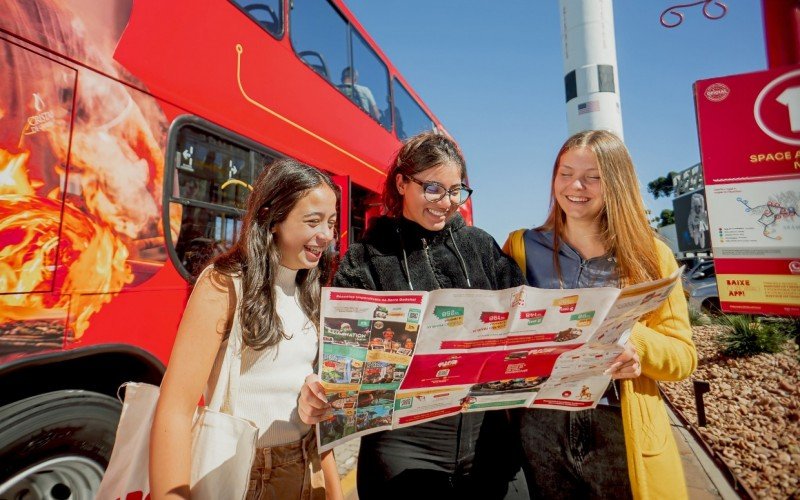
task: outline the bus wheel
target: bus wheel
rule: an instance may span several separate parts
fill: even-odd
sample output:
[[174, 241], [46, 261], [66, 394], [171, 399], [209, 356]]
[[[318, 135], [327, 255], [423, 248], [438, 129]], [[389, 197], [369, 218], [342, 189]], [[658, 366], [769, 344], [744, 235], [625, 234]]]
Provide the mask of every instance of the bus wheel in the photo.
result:
[[77, 390], [63, 390], [39, 395], [15, 402], [0, 408], [0, 498], [70, 499], [74, 500], [94, 498], [110, 456], [122, 405], [114, 398], [93, 392]]

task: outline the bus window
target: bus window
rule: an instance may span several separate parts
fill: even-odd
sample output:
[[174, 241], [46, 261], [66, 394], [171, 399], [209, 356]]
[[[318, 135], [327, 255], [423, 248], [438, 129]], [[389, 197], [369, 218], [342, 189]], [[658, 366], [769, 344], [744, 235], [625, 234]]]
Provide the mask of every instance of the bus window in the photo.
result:
[[291, 18], [291, 26], [290, 35], [292, 44], [298, 57], [315, 71], [337, 86], [343, 70], [349, 66], [348, 31], [348, 23], [334, 7], [326, 0], [305, 0], [292, 3], [290, 12]]
[[398, 138], [404, 140], [423, 131], [435, 129], [434, 123], [398, 80], [393, 79], [393, 89], [395, 108], [395, 124]]
[[362, 109], [389, 131], [392, 125], [391, 116], [388, 70], [385, 65], [357, 31], [352, 30], [352, 42], [353, 64], [357, 78], [352, 79], [348, 82], [341, 82], [348, 87], [341, 89]]
[[243, 146], [231, 140], [193, 125], [184, 125], [177, 128], [171, 174], [174, 183], [170, 200], [170, 218], [181, 218], [174, 245], [174, 252], [185, 276], [197, 276], [212, 258], [231, 247], [241, 232], [241, 218], [244, 212], [253, 181], [263, 167], [275, 159], [271, 156]]
[[242, 10], [263, 29], [275, 37], [280, 37], [283, 32], [283, 13], [281, 0], [230, 0]]

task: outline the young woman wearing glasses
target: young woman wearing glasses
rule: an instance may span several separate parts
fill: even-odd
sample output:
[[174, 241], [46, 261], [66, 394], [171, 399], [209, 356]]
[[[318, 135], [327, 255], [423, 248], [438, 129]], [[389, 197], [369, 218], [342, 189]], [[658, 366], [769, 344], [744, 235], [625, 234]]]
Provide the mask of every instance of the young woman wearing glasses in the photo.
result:
[[[388, 214], [373, 221], [363, 241], [350, 247], [334, 279], [335, 286], [383, 291], [412, 290], [426, 291], [443, 288], [502, 289], [524, 284], [523, 274], [513, 261], [504, 255], [492, 237], [478, 228], [467, 226], [456, 209], [470, 197], [472, 190], [465, 185], [466, 164], [456, 144], [448, 137], [430, 131], [408, 139], [398, 153], [388, 173], [384, 193], [384, 204]], [[402, 429], [362, 436], [358, 464], [358, 493], [360, 498], [404, 498], [423, 487], [425, 498], [528, 498], [522, 473], [514, 480], [518, 467], [505, 412], [460, 414]], [[328, 405], [321, 387], [316, 380], [307, 380], [300, 397], [300, 417], [309, 424], [322, 420]]]

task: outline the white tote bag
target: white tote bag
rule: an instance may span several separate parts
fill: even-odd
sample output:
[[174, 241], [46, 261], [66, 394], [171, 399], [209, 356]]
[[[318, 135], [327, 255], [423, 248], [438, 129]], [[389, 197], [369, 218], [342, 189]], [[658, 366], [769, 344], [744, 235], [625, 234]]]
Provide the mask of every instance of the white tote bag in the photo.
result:
[[[193, 420], [190, 487], [192, 500], [243, 499], [246, 494], [258, 436], [258, 428], [248, 420], [233, 416], [241, 367], [240, 332], [237, 307], [233, 328], [226, 344], [218, 381], [206, 397], [208, 407], [198, 407]], [[150, 384], [131, 382], [126, 384], [126, 392], [115, 443], [109, 463], [97, 493], [97, 500], [125, 500], [130, 493], [136, 498], [146, 498], [149, 494], [149, 438], [159, 394], [159, 388]], [[235, 279], [237, 297], [239, 294], [239, 280]]]

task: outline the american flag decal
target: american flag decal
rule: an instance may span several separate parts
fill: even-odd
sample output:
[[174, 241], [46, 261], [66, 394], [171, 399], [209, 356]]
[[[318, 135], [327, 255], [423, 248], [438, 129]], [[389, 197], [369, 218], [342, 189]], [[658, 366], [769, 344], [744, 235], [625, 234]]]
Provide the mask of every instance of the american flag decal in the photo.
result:
[[578, 104], [578, 113], [579, 115], [597, 111], [599, 110], [599, 103], [596, 99], [591, 101], [589, 101], [582, 103]]

